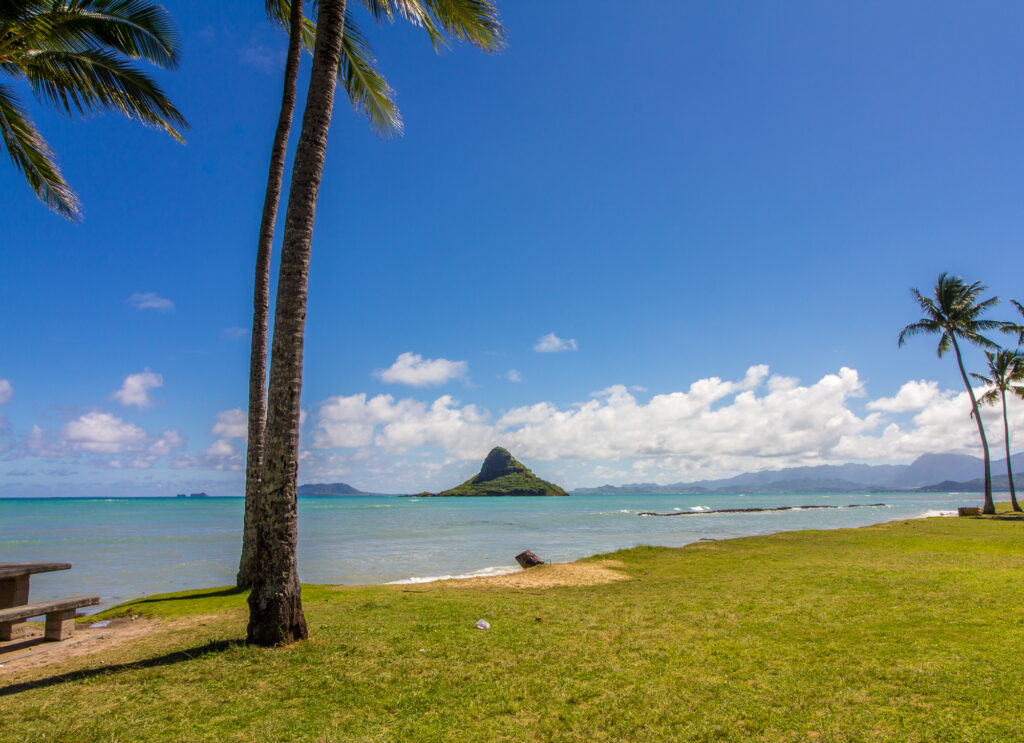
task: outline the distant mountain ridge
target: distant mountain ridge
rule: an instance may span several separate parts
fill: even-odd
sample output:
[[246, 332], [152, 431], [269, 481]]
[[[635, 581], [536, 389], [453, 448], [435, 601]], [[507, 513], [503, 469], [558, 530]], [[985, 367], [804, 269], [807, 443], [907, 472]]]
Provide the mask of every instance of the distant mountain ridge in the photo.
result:
[[[983, 460], [974, 456], [955, 454], [924, 454], [909, 465], [880, 465], [852, 464], [799, 467], [745, 473], [729, 478], [667, 484], [639, 483], [616, 486], [607, 485], [594, 488], [578, 488], [572, 494], [705, 494], [772, 493], [780, 492], [797, 493], [821, 492], [832, 493], [861, 492], [882, 492], [896, 490], [961, 490], [972, 493], [970, 485], [983, 477]], [[992, 461], [991, 469], [996, 489], [1007, 489], [1006, 460]], [[1012, 455], [1014, 473], [1024, 470], [1024, 452]], [[1001, 488], [995, 483], [1002, 472]]]
[[360, 495], [372, 495], [372, 493], [367, 493], [359, 490], [345, 483], [337, 482], [339, 483], [323, 483], [307, 484], [298, 486], [298, 496], [337, 496]]

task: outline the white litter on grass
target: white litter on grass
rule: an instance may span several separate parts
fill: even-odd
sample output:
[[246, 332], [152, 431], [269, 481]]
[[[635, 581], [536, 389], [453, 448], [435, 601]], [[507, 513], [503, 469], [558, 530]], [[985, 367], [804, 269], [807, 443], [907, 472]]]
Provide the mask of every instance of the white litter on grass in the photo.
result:
[[490, 625], [485, 619], [481, 619], [476, 622], [475, 627], [479, 629], [485, 630], [490, 629]]
[[89, 627], [94, 629], [99, 628], [104, 628], [110, 625], [109, 619], [91, 624]]

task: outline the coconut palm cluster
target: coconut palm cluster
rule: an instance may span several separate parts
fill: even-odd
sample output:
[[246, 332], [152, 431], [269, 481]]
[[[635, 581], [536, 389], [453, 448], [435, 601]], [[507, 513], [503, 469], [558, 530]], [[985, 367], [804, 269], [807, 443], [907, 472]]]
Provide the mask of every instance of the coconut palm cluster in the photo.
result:
[[[984, 470], [984, 495], [983, 514], [994, 514], [989, 446], [979, 406], [1002, 404], [1007, 470], [1012, 507], [1015, 512], [1022, 510], [1016, 499], [1010, 452], [1010, 438], [1006, 402], [1007, 394], [1024, 400], [1024, 356], [1021, 347], [1024, 342], [1024, 325], [1018, 322], [984, 318], [1000, 301], [999, 297], [981, 298], [989, 288], [979, 282], [967, 283], [963, 278], [943, 272], [938, 277], [931, 296], [925, 295], [915, 288], [910, 292], [923, 313], [922, 318], [904, 327], [898, 338], [898, 345], [902, 347], [908, 338], [919, 335], [938, 335], [937, 355], [941, 358], [952, 349], [971, 403], [970, 415], [976, 423], [983, 450]], [[983, 349], [988, 362], [987, 374], [968, 373], [964, 363], [961, 342]], [[987, 336], [994, 331], [1016, 336], [1015, 348], [1004, 348]], [[1014, 299], [1010, 302], [1024, 320], [1024, 305]], [[984, 390], [979, 397], [970, 381], [970, 377], [982, 384]]]

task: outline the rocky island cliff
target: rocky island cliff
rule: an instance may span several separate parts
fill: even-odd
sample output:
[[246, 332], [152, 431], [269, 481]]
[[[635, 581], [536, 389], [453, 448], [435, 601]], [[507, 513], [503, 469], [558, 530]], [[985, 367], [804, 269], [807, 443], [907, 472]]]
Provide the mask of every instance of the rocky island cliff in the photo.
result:
[[486, 457], [478, 474], [456, 487], [437, 493], [421, 493], [417, 497], [458, 496], [468, 497], [485, 496], [568, 496], [567, 492], [559, 486], [541, 479], [511, 455], [509, 451], [501, 447], [494, 447]]

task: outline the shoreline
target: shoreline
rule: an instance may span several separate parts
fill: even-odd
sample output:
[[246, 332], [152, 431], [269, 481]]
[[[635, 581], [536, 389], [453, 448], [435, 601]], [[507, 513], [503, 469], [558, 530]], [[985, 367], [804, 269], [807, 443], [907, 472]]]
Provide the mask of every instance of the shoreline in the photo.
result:
[[[530, 500], [522, 498], [451, 498], [417, 503], [391, 497], [327, 498], [300, 499], [300, 575], [303, 583], [317, 585], [404, 585], [509, 574], [518, 570], [513, 557], [528, 548], [549, 563], [566, 563], [639, 545], [679, 547], [711, 538], [722, 539], [796, 530], [846, 528], [934, 514], [974, 502], [961, 496], [893, 497], [881, 507], [866, 493], [856, 507], [802, 509], [804, 505], [843, 505], [857, 498], [828, 496], [675, 497], [656, 495], [649, 498], [606, 496]], [[101, 596], [103, 602], [97, 611], [137, 598], [191, 589], [195, 586], [229, 585], [233, 580], [238, 546], [241, 499], [140, 499], [122, 500], [5, 502], [0, 508], [0, 519], [9, 526], [0, 546], [12, 559], [71, 562], [75, 569], [33, 581], [33, 597], [41, 600], [87, 593]], [[733, 510], [701, 519], [636, 518], [649, 510], [666, 513], [675, 505], [681, 514]], [[132, 562], [132, 571], [122, 571], [126, 559]], [[742, 504], [762, 511], [733, 508]], [[56, 539], [66, 533], [74, 539]]]
[[[381, 583], [361, 584], [365, 586], [416, 585], [446, 581], [454, 581], [495, 578], [503, 576], [525, 573], [526, 569], [516, 565], [508, 566], [490, 566], [459, 574], [448, 574], [433, 576], [415, 576]], [[661, 514], [640, 512], [636, 516], [669, 516], [782, 511], [826, 508], [881, 507], [889, 504], [852, 504], [845, 506], [801, 506], [759, 509], [726, 509], [702, 511], [677, 512]], [[820, 531], [834, 531], [846, 528], [867, 528], [881, 524], [894, 523], [903, 521], [933, 518], [957, 518], [957, 510], [929, 510], [921, 514], [908, 518], [903, 517], [864, 526], [827, 528]], [[705, 541], [727, 541], [783, 533], [788, 530], [779, 530], [765, 534], [735, 536], [722, 539], [716, 538], [702, 538], [673, 549], [682, 549], [690, 545]], [[544, 565], [571, 565], [580, 561], [594, 559], [605, 553], [596, 553], [565, 562], [545, 562]], [[310, 584], [314, 585], [345, 585], [343, 584]]]

